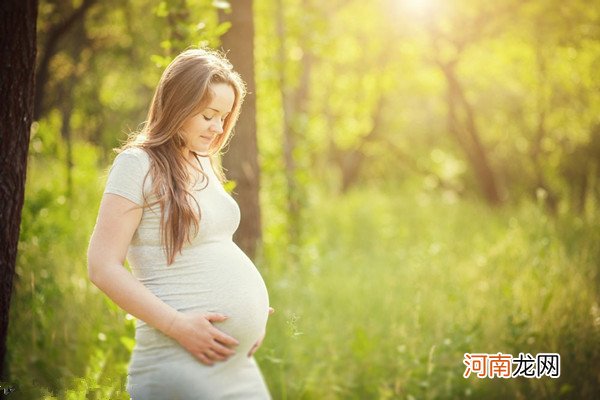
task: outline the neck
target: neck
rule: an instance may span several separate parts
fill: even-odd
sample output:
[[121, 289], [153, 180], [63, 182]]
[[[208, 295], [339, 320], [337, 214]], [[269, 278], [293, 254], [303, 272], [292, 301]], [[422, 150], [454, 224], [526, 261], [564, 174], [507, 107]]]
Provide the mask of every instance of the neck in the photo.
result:
[[185, 146], [182, 150], [182, 154], [185, 160], [187, 160], [191, 162], [195, 162], [195, 152], [191, 150], [186, 147]]
[[181, 150], [182, 156], [187, 160], [193, 163], [197, 162], [196, 161], [196, 155], [200, 157], [209, 157], [209, 155], [207, 151], [206, 153], [192, 150], [187, 147], [183, 147]]

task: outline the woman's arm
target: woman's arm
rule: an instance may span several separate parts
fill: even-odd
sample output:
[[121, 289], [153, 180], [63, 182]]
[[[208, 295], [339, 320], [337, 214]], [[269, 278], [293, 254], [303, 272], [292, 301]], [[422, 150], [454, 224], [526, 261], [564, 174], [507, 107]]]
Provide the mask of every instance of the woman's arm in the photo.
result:
[[214, 327], [209, 321], [223, 320], [227, 317], [213, 313], [206, 313], [201, 316], [197, 315], [183, 314], [162, 301], [133, 276], [124, 266], [126, 253], [134, 233], [142, 219], [142, 209], [132, 201], [116, 194], [106, 193], [101, 202], [98, 216], [88, 249], [88, 274], [91, 281], [120, 307], [130, 314], [177, 340], [180, 344], [206, 364], [210, 364], [214, 360], [220, 360], [235, 353], [225, 345], [236, 345], [237, 341]]

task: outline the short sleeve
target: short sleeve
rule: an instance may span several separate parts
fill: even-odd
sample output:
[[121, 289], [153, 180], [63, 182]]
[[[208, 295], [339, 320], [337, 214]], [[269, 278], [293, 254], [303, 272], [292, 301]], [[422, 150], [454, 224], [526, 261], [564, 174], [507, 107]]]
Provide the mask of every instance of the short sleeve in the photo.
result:
[[119, 195], [128, 199], [141, 206], [143, 205], [143, 190], [144, 180], [147, 170], [138, 155], [133, 152], [126, 150], [117, 155], [109, 172], [105, 188], [104, 193], [111, 193]]

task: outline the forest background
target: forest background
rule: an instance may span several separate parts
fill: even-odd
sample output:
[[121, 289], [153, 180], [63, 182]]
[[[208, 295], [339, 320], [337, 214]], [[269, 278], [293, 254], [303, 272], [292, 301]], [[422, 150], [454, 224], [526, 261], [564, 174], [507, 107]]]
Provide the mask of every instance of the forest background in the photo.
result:
[[[26, 186], [5, 363], [14, 399], [129, 399], [124, 389], [128, 358], [133, 347], [134, 321], [88, 281], [86, 251], [114, 148], [142, 123], [162, 70], [178, 52], [193, 45], [225, 49], [252, 89], [229, 151], [223, 157], [233, 192], [246, 218], [235, 239], [252, 258], [265, 279], [275, 313], [270, 318], [265, 343], [255, 355], [275, 399], [595, 398], [600, 386], [600, 3], [587, 1], [377, 0], [133, 1], [41, 0], [38, 7], [35, 112], [31, 133]], [[560, 378], [464, 379], [464, 353], [560, 353]]]

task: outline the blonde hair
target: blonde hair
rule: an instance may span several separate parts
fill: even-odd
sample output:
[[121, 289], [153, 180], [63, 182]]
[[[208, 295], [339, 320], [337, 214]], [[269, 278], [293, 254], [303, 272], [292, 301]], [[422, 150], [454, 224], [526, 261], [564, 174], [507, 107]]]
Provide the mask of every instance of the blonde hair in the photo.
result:
[[[189, 117], [208, 106], [213, 97], [211, 85], [221, 83], [230, 85], [234, 92], [235, 98], [232, 110], [227, 116], [223, 124], [223, 133], [214, 139], [209, 149], [209, 160], [221, 182], [227, 180], [217, 159], [221, 151], [229, 142], [246, 93], [245, 83], [223, 54], [219, 51], [207, 49], [188, 49], [177, 56], [164, 71], [155, 92], [146, 120], [141, 130], [132, 133], [121, 147], [114, 150], [118, 153], [130, 147], [143, 148], [150, 157], [150, 172], [152, 179], [152, 192], [158, 199], [149, 205], [144, 194], [144, 208], [160, 203], [161, 215], [160, 225], [161, 242], [166, 252], [168, 265], [173, 264], [176, 253], [181, 253], [184, 243], [192, 240], [191, 228], [194, 227], [194, 235], [198, 233], [201, 216], [200, 206], [196, 203], [198, 214], [195, 213], [188, 199], [194, 199], [190, 192], [190, 175], [185, 165], [190, 163], [184, 156], [181, 150], [186, 143], [181, 133], [182, 126]], [[196, 165], [192, 165], [194, 169], [201, 173], [208, 183], [208, 176]]]

